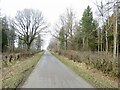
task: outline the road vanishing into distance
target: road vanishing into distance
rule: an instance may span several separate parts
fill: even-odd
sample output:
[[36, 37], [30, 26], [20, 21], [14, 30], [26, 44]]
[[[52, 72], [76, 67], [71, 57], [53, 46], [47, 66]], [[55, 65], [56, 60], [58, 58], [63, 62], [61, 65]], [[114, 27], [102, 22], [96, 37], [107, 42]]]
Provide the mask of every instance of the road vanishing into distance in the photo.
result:
[[47, 50], [44, 55], [43, 55], [41, 59], [38, 63], [35, 68], [30, 75], [23, 85], [22, 88], [93, 88], [93, 86], [91, 85], [75, 73], [62, 63], [55, 57], [49, 52]]

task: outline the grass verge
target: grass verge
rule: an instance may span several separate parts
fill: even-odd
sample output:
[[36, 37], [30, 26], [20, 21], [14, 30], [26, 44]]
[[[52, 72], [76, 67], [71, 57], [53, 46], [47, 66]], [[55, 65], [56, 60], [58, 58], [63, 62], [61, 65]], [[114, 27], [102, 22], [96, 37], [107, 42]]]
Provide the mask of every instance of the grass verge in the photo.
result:
[[73, 60], [67, 60], [69, 59], [65, 57], [57, 54], [53, 52], [52, 53], [53, 55], [57, 57], [60, 61], [69, 67], [80, 76], [82, 77], [92, 85], [97, 88], [118, 88], [118, 84], [117, 80], [115, 80], [112, 78], [105, 75], [101, 72], [95, 69], [89, 69], [85, 67], [89, 67], [87, 66], [83, 63], [73, 62]]
[[23, 82], [28, 76], [32, 71], [36, 65], [37, 63], [40, 59], [40, 58], [43, 54], [43, 52], [39, 52], [41, 53], [38, 53], [31, 57], [24, 60], [25, 59], [16, 62], [15, 64], [8, 67], [3, 67], [2, 78], [2, 88], [17, 88], [21, 82]]

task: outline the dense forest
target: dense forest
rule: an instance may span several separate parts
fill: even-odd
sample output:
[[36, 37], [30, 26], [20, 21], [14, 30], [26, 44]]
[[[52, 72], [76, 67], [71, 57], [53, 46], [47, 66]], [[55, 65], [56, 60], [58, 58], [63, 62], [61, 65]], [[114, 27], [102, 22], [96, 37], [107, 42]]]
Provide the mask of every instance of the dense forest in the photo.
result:
[[82, 17], [80, 20], [76, 20], [76, 16], [73, 9], [67, 9], [65, 13], [64, 14], [60, 16], [59, 23], [58, 22], [55, 26], [55, 32], [53, 35], [53, 37], [50, 44], [49, 45], [48, 49], [59, 53], [61, 56], [61, 54], [66, 56], [75, 61], [75, 60], [79, 62], [85, 62], [85, 63], [105, 72], [110, 73], [112, 70], [112, 74], [118, 75], [118, 69], [115, 70], [115, 68], [118, 68], [118, 60], [120, 60], [118, 56], [119, 56], [120, 52], [120, 2], [116, 0], [117, 1], [112, 1], [114, 2], [108, 0], [106, 3], [100, 2], [102, 3], [98, 3], [96, 2], [95, 4], [97, 8], [97, 18], [95, 18], [93, 17], [93, 13], [91, 8], [89, 5], [84, 11]]

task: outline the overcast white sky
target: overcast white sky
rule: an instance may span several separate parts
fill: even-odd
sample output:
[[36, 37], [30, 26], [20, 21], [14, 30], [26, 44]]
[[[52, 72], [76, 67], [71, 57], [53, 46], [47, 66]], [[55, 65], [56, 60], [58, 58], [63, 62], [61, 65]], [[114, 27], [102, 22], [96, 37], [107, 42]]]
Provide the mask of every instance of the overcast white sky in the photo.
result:
[[[17, 10], [21, 10], [25, 8], [40, 9], [38, 10], [42, 11], [43, 14], [46, 19], [51, 25], [50, 29], [52, 29], [52, 27], [58, 20], [60, 15], [64, 13], [66, 10], [66, 8], [72, 8], [76, 13], [77, 18], [80, 20], [82, 16], [84, 9], [86, 9], [86, 8], [89, 4], [90, 6], [95, 13], [95, 4], [94, 6], [93, 1], [97, 1], [95, 0], [0, 0], [0, 6], [2, 14], [5, 14], [9, 16], [14, 17]], [[50, 35], [47, 35], [45, 40], [46, 40], [44, 48], [47, 47], [50, 37]]]

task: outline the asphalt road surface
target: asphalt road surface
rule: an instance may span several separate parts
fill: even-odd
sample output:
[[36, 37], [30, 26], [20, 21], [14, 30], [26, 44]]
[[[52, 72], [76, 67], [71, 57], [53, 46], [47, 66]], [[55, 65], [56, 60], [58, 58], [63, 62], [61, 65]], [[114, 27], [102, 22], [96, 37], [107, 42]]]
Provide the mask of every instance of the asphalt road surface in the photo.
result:
[[93, 88], [93, 86], [92, 86], [87, 82], [79, 76], [76, 74], [66, 66], [60, 62], [57, 58], [52, 55], [47, 50], [44, 55], [43, 55], [41, 59], [38, 63], [35, 68], [26, 81], [22, 87], [23, 88]]

